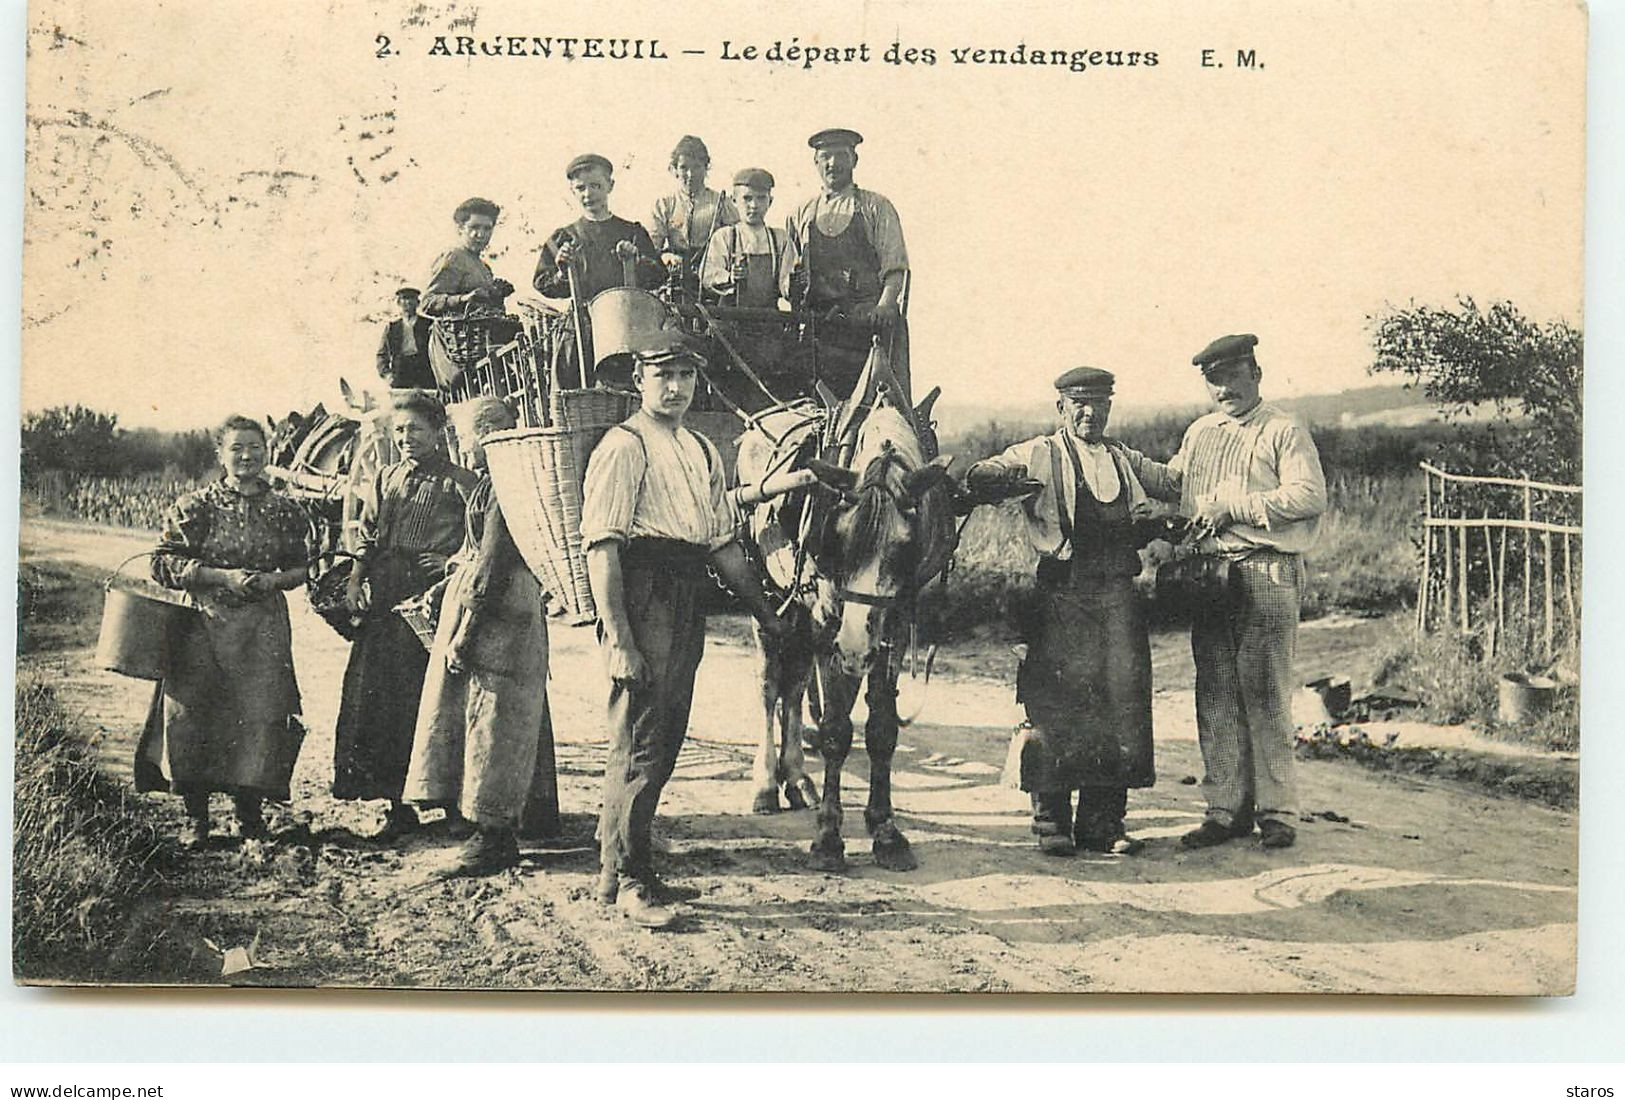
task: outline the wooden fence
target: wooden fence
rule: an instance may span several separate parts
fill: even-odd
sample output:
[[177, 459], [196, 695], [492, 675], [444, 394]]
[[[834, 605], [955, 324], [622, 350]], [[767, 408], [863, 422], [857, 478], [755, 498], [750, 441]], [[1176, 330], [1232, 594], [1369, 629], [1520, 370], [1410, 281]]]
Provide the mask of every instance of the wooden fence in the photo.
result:
[[[1526, 653], [1553, 659], [1561, 642], [1579, 638], [1580, 487], [1520, 479], [1453, 474], [1424, 462], [1425, 492], [1423, 558], [1417, 605], [1417, 624], [1420, 631], [1447, 630], [1483, 637], [1485, 656], [1492, 656], [1509, 643], [1520, 642]], [[1513, 618], [1512, 636], [1508, 635], [1509, 614]]]

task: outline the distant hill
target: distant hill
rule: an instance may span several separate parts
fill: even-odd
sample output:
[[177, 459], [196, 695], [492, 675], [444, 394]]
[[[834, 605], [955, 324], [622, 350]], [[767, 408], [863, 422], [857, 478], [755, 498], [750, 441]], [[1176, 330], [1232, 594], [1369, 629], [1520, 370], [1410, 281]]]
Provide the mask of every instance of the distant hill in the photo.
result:
[[[1275, 399], [1275, 403], [1315, 425], [1382, 423], [1394, 426], [1413, 426], [1437, 420], [1437, 412], [1418, 389], [1410, 389], [1398, 383], [1349, 389], [1334, 393]], [[944, 400], [935, 407], [941, 433], [949, 438], [992, 421], [1009, 426], [1042, 426], [1054, 421], [1053, 401], [1041, 400], [1007, 405], [958, 405]], [[1194, 417], [1205, 410], [1195, 406], [1143, 406], [1122, 402], [1114, 408], [1113, 423], [1121, 425], [1174, 416]]]

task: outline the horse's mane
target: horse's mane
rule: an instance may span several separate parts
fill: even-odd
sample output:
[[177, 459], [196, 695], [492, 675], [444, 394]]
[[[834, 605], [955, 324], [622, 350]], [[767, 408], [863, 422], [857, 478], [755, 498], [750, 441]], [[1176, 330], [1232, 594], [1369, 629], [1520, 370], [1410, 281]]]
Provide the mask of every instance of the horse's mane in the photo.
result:
[[879, 457], [885, 443], [889, 443], [911, 472], [924, 464], [924, 458], [920, 443], [908, 421], [900, 411], [888, 405], [881, 405], [870, 412], [861, 425], [852, 468], [862, 475], [869, 469], [875, 458]]
[[881, 406], [871, 411], [861, 426], [852, 466], [859, 476], [854, 493], [858, 501], [844, 523], [849, 535], [848, 551], [855, 560], [864, 560], [882, 550], [888, 510], [894, 509], [906, 475], [920, 468], [924, 461], [919, 442], [908, 422], [897, 409]]

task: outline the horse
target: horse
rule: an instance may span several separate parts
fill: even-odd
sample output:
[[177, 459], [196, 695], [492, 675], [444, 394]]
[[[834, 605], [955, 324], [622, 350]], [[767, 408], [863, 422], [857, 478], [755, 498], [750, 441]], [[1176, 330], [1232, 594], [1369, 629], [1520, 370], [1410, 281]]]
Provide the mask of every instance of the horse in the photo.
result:
[[[852, 711], [860, 685], [867, 684], [865, 742], [870, 761], [869, 795], [864, 817], [877, 865], [902, 872], [918, 866], [908, 841], [896, 825], [891, 802], [891, 767], [898, 737], [897, 683], [916, 594], [946, 567], [955, 539], [945, 457], [927, 459], [918, 425], [929, 400], [914, 417], [891, 405], [878, 403], [821, 457], [824, 417], [802, 405], [760, 416], [741, 442], [737, 470], [740, 484], [754, 483], [773, 470], [804, 464], [814, 470], [820, 484], [756, 507], [750, 519], [751, 539], [771, 578], [784, 590], [785, 614], [791, 628], [782, 639], [756, 631], [765, 722], [752, 770], [755, 812], [776, 812], [781, 785], [793, 810], [817, 802], [817, 835], [811, 849], [817, 869], [835, 871], [845, 868], [840, 777], [853, 740]], [[816, 744], [825, 762], [822, 798], [804, 768], [800, 712], [816, 664], [823, 697]]]

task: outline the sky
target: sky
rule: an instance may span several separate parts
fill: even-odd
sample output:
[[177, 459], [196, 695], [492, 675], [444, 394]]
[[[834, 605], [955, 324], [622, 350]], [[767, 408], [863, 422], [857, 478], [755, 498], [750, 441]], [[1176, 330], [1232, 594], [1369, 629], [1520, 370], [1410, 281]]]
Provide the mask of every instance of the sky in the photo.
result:
[[[225, 5], [176, 0], [155, 7], [43, 0], [30, 12], [22, 409], [76, 401], [116, 412], [124, 424], [181, 427], [335, 401], [339, 378], [375, 383], [372, 355], [396, 285], [423, 282], [436, 255], [452, 243], [452, 208], [475, 193], [504, 206], [489, 257], [497, 273], [527, 291], [542, 237], [574, 216], [562, 168], [576, 152], [599, 151], [617, 164], [616, 212], [639, 219], [672, 183], [665, 166], [676, 138], [694, 132], [711, 146], [713, 184], [753, 165], [778, 177], [774, 221], [817, 189], [805, 136], [831, 124], [863, 132], [857, 181], [892, 198], [903, 220], [913, 275], [910, 319], [916, 388], [939, 383], [955, 406], [1030, 406], [1062, 369], [1085, 362], [1115, 370], [1122, 404], [1191, 406], [1204, 399], [1190, 356], [1221, 333], [1255, 331], [1269, 393], [1327, 393], [1371, 382], [1368, 316], [1395, 305], [1509, 298], [1531, 316], [1581, 322], [1584, 13], [1575, 5], [1527, 2], [1131, 4], [803, 4], [788, 16], [751, 3], [665, 4], [645, 12], [618, 5], [490, 3]], [[658, 38], [669, 60], [640, 62], [428, 55], [437, 34]], [[955, 64], [954, 48], [1156, 51], [1159, 64], [1112, 68]], [[869, 43], [871, 61], [807, 66], [721, 57], [792, 41], [829, 48]], [[891, 43], [937, 52], [936, 65], [886, 63]], [[1258, 68], [1237, 67], [1236, 50], [1254, 50]]]

